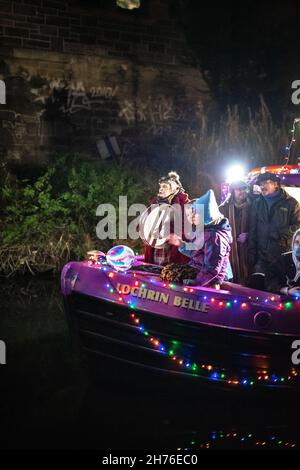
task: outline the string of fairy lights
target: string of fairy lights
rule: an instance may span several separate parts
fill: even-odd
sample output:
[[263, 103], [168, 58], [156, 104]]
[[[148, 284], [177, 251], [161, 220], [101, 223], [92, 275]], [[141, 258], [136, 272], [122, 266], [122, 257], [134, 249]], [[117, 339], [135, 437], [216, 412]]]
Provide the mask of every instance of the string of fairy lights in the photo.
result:
[[[210, 381], [214, 381], [234, 386], [239, 386], [250, 387], [262, 385], [277, 386], [284, 386], [288, 383], [294, 382], [300, 376], [295, 368], [291, 368], [288, 375], [284, 375], [271, 372], [267, 370], [256, 370], [254, 374], [241, 376], [237, 373], [229, 372], [223, 367], [214, 364], [197, 362], [185, 357], [175, 351], [173, 344], [177, 343], [176, 339], [170, 340], [171, 346], [167, 346], [157, 337], [152, 335], [151, 333], [142, 322], [140, 314], [135, 313], [131, 311], [129, 314], [129, 321], [144, 338], [147, 342], [154, 350], [168, 358], [175, 366], [186, 372]], [[117, 294], [117, 301], [128, 306], [132, 311], [137, 307], [132, 299], [127, 300], [123, 297], [122, 292], [117, 290], [113, 283], [115, 275], [113, 271], [105, 272], [107, 281], [106, 286], [108, 290], [111, 294]], [[218, 304], [221, 308], [228, 307], [229, 302], [220, 301], [212, 297], [210, 300]], [[138, 287], [146, 288], [147, 284], [136, 280], [133, 284]], [[241, 309], [247, 308], [248, 304], [244, 307], [245, 302], [241, 302]], [[191, 292], [195, 290], [191, 288], [183, 288]], [[230, 305], [235, 304], [235, 298]], [[107, 271], [105, 265], [102, 270]], [[163, 287], [168, 287], [165, 282]], [[172, 289], [172, 285], [168, 286]]]
[[286, 165], [288, 164], [290, 159], [292, 148], [296, 141], [295, 135], [296, 131], [296, 123], [297, 125], [300, 121], [300, 118], [295, 118], [293, 122], [293, 126], [291, 130], [291, 136], [290, 143], [285, 147], [286, 153], [285, 157], [286, 161]]
[[292, 439], [287, 440], [283, 438], [277, 433], [273, 433], [262, 435], [252, 432], [238, 432], [234, 430], [226, 431], [220, 430], [222, 431], [214, 431], [205, 439], [198, 440], [196, 436], [193, 436], [186, 446], [176, 448], [177, 451], [195, 451], [198, 449], [206, 449], [219, 448], [223, 446], [227, 448], [230, 443], [232, 447], [249, 447], [265, 449], [268, 448], [291, 449], [296, 448], [296, 442]]
[[[215, 308], [222, 308], [226, 309], [235, 308], [246, 310], [250, 309], [252, 303], [253, 304], [274, 308], [277, 310], [290, 310], [296, 307], [300, 308], [300, 295], [298, 294], [293, 296], [293, 300], [282, 301], [281, 297], [277, 295], [268, 295], [263, 297], [255, 296], [245, 296], [240, 300], [236, 297], [231, 300], [216, 291], [216, 294], [212, 295], [205, 294], [200, 297], [201, 301], [213, 304]], [[196, 289], [189, 287], [184, 287], [170, 283], [163, 282], [156, 279], [150, 279], [151, 287], [154, 285], [168, 289], [180, 291], [187, 293], [195, 293]], [[90, 258], [89, 263], [91, 265], [97, 265], [97, 268], [102, 270], [105, 272], [109, 270], [105, 262], [95, 261]], [[147, 284], [144, 282], [135, 281], [134, 287], [139, 285], [143, 288], [147, 288]], [[132, 272], [130, 274], [126, 273], [121, 274], [136, 278], [136, 273]], [[113, 278], [115, 276], [115, 272], [111, 271], [109, 275]], [[197, 294], [199, 294], [198, 290]]]
[[[288, 376], [284, 376], [271, 373], [266, 370], [256, 370], [256, 377], [250, 376], [246, 376], [240, 377], [236, 374], [231, 374], [224, 368], [210, 364], [193, 362], [191, 360], [175, 354], [174, 347], [167, 347], [161, 342], [159, 338], [152, 336], [150, 333], [141, 322], [140, 318], [136, 314], [132, 313], [130, 315], [132, 322], [143, 335], [148, 339], [148, 343], [156, 350], [168, 357], [174, 363], [180, 368], [191, 371], [194, 375], [211, 380], [222, 382], [231, 385], [235, 385], [252, 386], [264, 383], [266, 385], [284, 385], [297, 377], [299, 372], [292, 368]], [[128, 305], [132, 308], [130, 304]]]

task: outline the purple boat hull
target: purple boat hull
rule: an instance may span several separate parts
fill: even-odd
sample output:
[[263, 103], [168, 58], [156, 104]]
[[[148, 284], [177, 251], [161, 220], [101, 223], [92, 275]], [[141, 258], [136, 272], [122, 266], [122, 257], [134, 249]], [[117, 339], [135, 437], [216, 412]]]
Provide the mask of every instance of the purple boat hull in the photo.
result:
[[125, 273], [117, 272], [105, 264], [93, 264], [86, 262], [69, 262], [62, 271], [61, 282], [67, 315], [72, 335], [78, 348], [87, 357], [96, 361], [121, 363], [137, 370], [154, 371], [166, 376], [187, 377], [201, 383], [207, 382], [217, 384], [227, 388], [234, 387], [250, 389], [259, 388], [299, 388], [298, 366], [292, 362], [294, 340], [300, 339], [300, 301], [254, 290], [230, 283], [223, 285], [220, 291], [199, 287], [185, 287], [181, 285], [163, 283], [157, 275], [138, 270], [145, 267], [145, 263], [137, 262], [132, 270]]

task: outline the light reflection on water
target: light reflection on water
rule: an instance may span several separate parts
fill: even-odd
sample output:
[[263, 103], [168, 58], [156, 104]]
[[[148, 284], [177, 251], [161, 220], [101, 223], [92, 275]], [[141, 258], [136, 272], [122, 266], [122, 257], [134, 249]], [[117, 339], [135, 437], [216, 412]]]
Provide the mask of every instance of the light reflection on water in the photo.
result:
[[0, 293], [1, 298], [0, 337], [7, 344], [7, 365], [0, 368], [0, 418], [6, 429], [6, 436], [1, 445], [11, 447], [51, 448], [146, 449], [156, 448], [163, 449], [197, 450], [211, 448], [281, 448], [288, 449], [300, 447], [297, 432], [298, 406], [287, 397], [247, 401], [242, 394], [233, 399], [229, 393], [215, 395], [209, 394], [191, 398], [187, 389], [183, 396], [177, 396], [176, 390], [165, 392], [157, 387], [153, 390], [141, 389], [137, 386], [129, 389], [121, 376], [119, 382], [105, 380], [96, 387], [91, 385], [80, 362], [72, 352], [59, 287], [59, 279], [22, 279], [1, 282]]

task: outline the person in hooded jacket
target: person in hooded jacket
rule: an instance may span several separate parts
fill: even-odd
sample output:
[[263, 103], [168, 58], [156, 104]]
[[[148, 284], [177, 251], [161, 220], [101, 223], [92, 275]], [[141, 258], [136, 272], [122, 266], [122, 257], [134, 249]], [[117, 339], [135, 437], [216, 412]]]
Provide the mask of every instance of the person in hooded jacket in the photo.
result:
[[292, 244], [292, 251], [282, 254], [276, 262], [270, 265], [266, 278], [266, 283], [268, 291], [286, 295], [291, 295], [300, 294], [300, 229], [294, 233]]
[[206, 194], [193, 202], [191, 210], [190, 219], [191, 224], [197, 227], [201, 225], [205, 229], [199, 232], [197, 239], [187, 243], [174, 234], [170, 236], [169, 243], [178, 247], [179, 251], [190, 259], [187, 266], [179, 266], [175, 264], [167, 266], [162, 270], [161, 277], [163, 280], [179, 282], [189, 285], [195, 284], [219, 289], [224, 281], [232, 277], [229, 260], [232, 239], [231, 230], [228, 219], [223, 216], [220, 212], [218, 206], [213, 190], [209, 190]]

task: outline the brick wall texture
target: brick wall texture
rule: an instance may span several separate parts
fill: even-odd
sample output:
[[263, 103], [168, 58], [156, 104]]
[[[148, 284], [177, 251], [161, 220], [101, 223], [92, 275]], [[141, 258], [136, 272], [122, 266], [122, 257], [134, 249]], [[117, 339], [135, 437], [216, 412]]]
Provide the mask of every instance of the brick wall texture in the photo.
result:
[[38, 165], [47, 161], [50, 153], [57, 152], [74, 151], [99, 158], [97, 142], [107, 136], [116, 136], [122, 150], [126, 149], [133, 157], [144, 152], [150, 156], [159, 153], [163, 139], [167, 140], [166, 149], [170, 149], [172, 138], [180, 129], [193, 125], [212, 104], [211, 94], [187, 44], [183, 31], [172, 13], [177, 2], [165, 0], [142, 0], [140, 10], [130, 11], [119, 9], [113, 0], [73, 1], [28, 0], [10, 1], [0, 1], [0, 79], [4, 81], [6, 88], [6, 103], [0, 105], [0, 157], [18, 165]]

